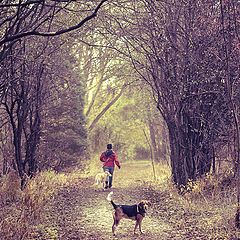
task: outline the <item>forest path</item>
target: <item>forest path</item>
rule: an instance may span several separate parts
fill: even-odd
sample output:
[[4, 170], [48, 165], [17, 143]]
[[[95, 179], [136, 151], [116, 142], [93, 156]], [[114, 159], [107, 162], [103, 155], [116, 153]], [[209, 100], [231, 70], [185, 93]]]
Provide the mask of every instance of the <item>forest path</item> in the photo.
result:
[[[144, 234], [133, 235], [133, 231], [135, 222], [126, 218], [122, 220], [116, 232], [116, 237], [112, 237], [111, 228], [113, 222], [112, 217], [112, 206], [107, 202], [106, 198], [109, 191], [102, 191], [102, 189], [93, 185], [95, 179], [91, 178], [81, 179], [78, 184], [73, 184], [72, 186], [62, 188], [46, 207], [43, 221], [45, 226], [45, 232], [48, 231], [48, 237], [39, 235], [37, 239], [80, 240], [86, 239], [87, 240], [101, 240], [114, 239], [129, 240], [136, 239], [140, 240], [145, 239], [153, 240], [168, 239], [184, 240], [191, 239], [209, 239], [206, 231], [198, 226], [197, 221], [199, 213], [186, 211], [176, 199], [172, 197], [170, 192], [166, 190], [160, 191], [155, 189], [148, 181], [152, 174], [151, 164], [147, 162], [131, 163], [123, 164], [121, 170], [116, 169], [114, 174], [113, 191], [114, 193], [113, 198], [116, 203], [123, 204], [134, 204], [138, 202], [142, 199], [150, 200], [152, 205], [143, 221], [142, 227]], [[210, 216], [207, 211], [206, 218]]]

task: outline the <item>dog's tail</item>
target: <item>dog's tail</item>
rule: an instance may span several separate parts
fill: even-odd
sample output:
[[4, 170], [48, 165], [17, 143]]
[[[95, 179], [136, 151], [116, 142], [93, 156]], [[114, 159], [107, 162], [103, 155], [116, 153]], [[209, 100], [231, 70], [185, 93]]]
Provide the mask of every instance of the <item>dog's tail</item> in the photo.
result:
[[112, 205], [114, 208], [115, 210], [117, 207], [117, 206], [112, 200], [112, 198], [113, 192], [110, 192], [107, 197], [107, 201], [109, 201]]
[[112, 200], [113, 191], [112, 191], [108, 194], [107, 199], [107, 201], [111, 202]]

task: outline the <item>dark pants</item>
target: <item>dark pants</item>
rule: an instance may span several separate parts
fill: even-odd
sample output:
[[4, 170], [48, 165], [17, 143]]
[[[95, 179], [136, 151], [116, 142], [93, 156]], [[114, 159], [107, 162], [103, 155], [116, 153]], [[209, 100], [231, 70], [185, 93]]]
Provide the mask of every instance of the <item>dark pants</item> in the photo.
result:
[[114, 167], [112, 167], [104, 166], [103, 169], [104, 171], [108, 171], [112, 176], [108, 176], [106, 180], [106, 182], [108, 182], [107, 186], [108, 184], [108, 187], [112, 187], [112, 183], [113, 177]]

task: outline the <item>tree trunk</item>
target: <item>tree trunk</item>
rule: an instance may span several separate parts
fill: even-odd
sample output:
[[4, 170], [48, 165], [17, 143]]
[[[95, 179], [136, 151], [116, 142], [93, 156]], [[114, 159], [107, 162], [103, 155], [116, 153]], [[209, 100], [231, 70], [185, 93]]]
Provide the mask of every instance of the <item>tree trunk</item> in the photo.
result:
[[156, 135], [155, 131], [154, 124], [152, 121], [148, 121], [150, 135], [151, 145], [153, 158], [156, 162], [160, 162], [160, 156], [158, 156], [158, 151], [156, 139]]
[[168, 125], [169, 133], [170, 148], [171, 152], [170, 156], [171, 162], [172, 174], [173, 180], [176, 185], [180, 187], [182, 185], [186, 185], [188, 178], [185, 167], [184, 158], [182, 157], [183, 153], [182, 154], [183, 150], [181, 144], [181, 139], [179, 136], [179, 131], [177, 125], [173, 122], [168, 122], [167, 125]]
[[152, 146], [150, 140], [149, 140], [145, 130], [143, 128], [144, 135], [148, 145], [149, 145], [151, 160], [153, 171], [153, 175], [155, 181], [156, 179], [156, 173], [154, 161], [154, 155]]
[[26, 153], [26, 157], [25, 162], [28, 163], [28, 175], [31, 177], [36, 173], [37, 169], [36, 153], [38, 144], [40, 139], [40, 126], [41, 120], [40, 122], [40, 118], [37, 113], [36, 115], [36, 119], [35, 119], [33, 127], [32, 127], [30, 135], [28, 139], [27, 140]]
[[191, 119], [185, 112], [181, 112], [175, 122], [168, 121], [167, 123], [169, 131], [169, 137], [171, 154], [170, 155], [172, 170], [172, 174], [174, 183], [179, 187], [184, 186], [191, 180], [195, 181], [197, 177], [203, 176], [210, 171], [213, 158], [213, 152], [211, 146], [207, 140], [207, 136], [203, 136], [204, 130], [204, 126], [199, 119]]
[[107, 104], [104, 108], [96, 117], [92, 122], [89, 127], [89, 131], [90, 131], [94, 128], [97, 123], [101, 118], [108, 110], [121, 96], [123, 93], [126, 86], [124, 85], [123, 85], [120, 92]]

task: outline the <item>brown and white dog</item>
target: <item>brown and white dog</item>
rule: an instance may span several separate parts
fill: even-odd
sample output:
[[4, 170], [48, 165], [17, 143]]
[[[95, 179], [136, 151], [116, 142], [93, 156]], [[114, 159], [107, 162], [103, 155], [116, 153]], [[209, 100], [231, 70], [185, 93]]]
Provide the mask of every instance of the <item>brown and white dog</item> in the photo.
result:
[[138, 204], [132, 205], [119, 205], [115, 204], [112, 200], [112, 196], [113, 192], [110, 192], [107, 197], [107, 199], [112, 205], [114, 209], [113, 218], [114, 222], [112, 226], [112, 231], [113, 235], [115, 235], [115, 231], [120, 222], [121, 219], [124, 218], [135, 220], [136, 222], [134, 230], [134, 234], [136, 234], [136, 230], [138, 226], [141, 234], [142, 234], [142, 221], [145, 216], [147, 210], [149, 206], [151, 206], [150, 202], [146, 200], [141, 200]]
[[105, 185], [106, 183], [107, 177], [112, 176], [108, 171], [106, 171], [102, 173], [98, 173], [95, 178], [95, 184], [97, 185], [102, 184], [103, 189], [105, 189]]

